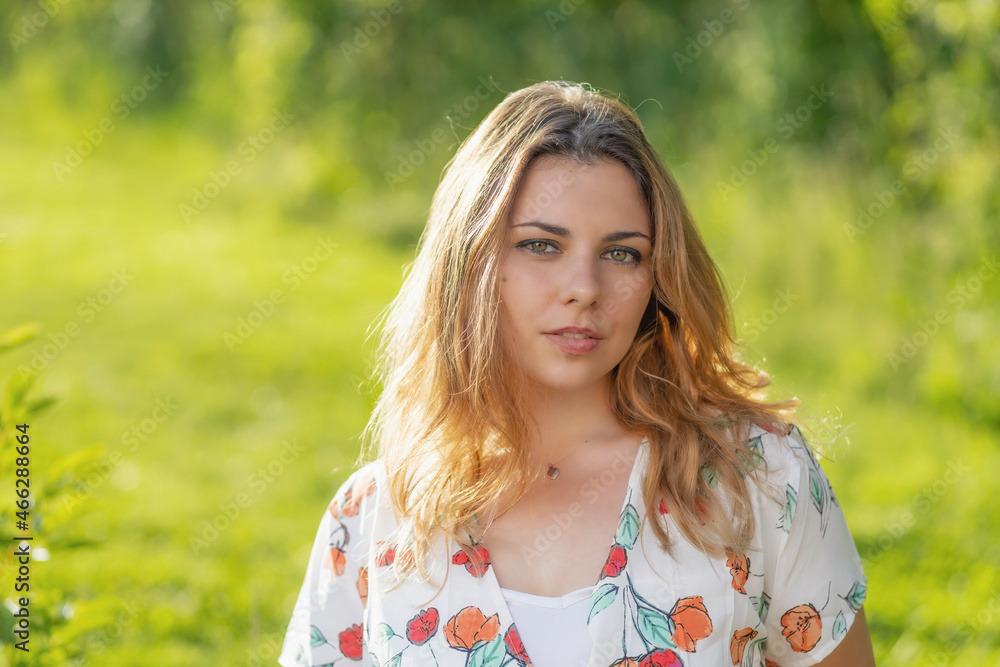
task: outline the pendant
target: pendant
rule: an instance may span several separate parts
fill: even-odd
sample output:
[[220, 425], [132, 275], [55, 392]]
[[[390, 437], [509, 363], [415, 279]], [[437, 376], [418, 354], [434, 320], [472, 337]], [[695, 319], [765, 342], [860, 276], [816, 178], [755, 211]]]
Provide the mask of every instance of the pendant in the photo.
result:
[[554, 465], [550, 465], [546, 473], [549, 478], [554, 479], [559, 475], [559, 471]]

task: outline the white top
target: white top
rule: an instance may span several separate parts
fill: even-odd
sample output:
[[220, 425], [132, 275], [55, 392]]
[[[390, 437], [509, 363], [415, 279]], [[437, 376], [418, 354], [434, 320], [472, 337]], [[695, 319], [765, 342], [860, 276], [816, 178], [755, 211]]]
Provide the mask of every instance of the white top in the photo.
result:
[[596, 586], [589, 586], [560, 597], [538, 596], [500, 587], [501, 591], [518, 630], [525, 649], [532, 658], [533, 667], [585, 667], [591, 654], [592, 640], [588, 632], [587, 623], [590, 597]]

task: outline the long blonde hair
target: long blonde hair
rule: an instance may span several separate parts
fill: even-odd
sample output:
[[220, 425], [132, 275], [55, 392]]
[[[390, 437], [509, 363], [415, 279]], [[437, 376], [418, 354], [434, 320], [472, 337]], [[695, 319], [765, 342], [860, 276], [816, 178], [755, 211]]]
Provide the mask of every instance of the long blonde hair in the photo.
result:
[[[375, 373], [383, 389], [363, 434], [365, 449], [375, 448], [386, 469], [386, 489], [401, 523], [390, 544], [398, 550], [393, 566], [400, 580], [416, 570], [424, 580], [430, 577], [426, 562], [439, 531], [452, 538], [474, 561], [478, 552], [467, 530], [491, 499], [523, 496], [529, 476], [526, 417], [521, 407], [526, 378], [502, 343], [497, 275], [510, 213], [527, 167], [539, 156], [560, 156], [584, 164], [616, 159], [630, 170], [648, 206], [653, 235], [653, 294], [631, 348], [612, 372], [612, 409], [625, 430], [649, 436], [649, 466], [643, 490], [648, 518], [657, 517], [660, 498], [664, 500], [683, 535], [711, 556], [747, 547], [754, 528], [745, 465], [755, 457], [745, 446], [751, 422], [778, 422], [798, 405], [798, 400], [765, 403], [762, 391], [769, 383], [767, 376], [737, 359], [731, 312], [718, 268], [711, 260], [678, 187], [647, 140], [639, 120], [628, 107], [581, 84], [559, 81], [539, 83], [509, 94], [465, 140], [447, 166], [435, 195], [414, 261], [399, 292], [383, 313]], [[668, 552], [673, 541], [660, 521], [651, 521], [658, 541]]]

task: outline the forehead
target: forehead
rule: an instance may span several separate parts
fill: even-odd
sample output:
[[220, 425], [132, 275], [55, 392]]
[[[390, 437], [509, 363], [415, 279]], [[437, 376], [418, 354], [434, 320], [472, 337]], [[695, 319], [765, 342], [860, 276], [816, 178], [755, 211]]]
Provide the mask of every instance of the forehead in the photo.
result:
[[623, 225], [650, 234], [650, 223], [647, 205], [631, 171], [619, 161], [608, 159], [586, 165], [563, 157], [544, 156], [534, 160], [528, 167], [513, 206], [511, 224], [538, 219], [570, 226], [577, 224], [595, 224], [604, 227], [619, 227]]

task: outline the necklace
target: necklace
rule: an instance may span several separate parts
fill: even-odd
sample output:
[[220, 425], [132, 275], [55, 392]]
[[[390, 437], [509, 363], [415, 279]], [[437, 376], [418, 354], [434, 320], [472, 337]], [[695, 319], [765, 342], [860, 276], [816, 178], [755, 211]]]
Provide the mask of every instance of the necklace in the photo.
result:
[[546, 473], [547, 477], [554, 480], [559, 476], [559, 470], [555, 464], [558, 463], [564, 459], [578, 447], [587, 442], [585, 439], [584, 441], [575, 446], [567, 453], [555, 461], [549, 464]]
[[[546, 472], [547, 477], [554, 480], [559, 474], [559, 469], [554, 465], [567, 457], [577, 448], [589, 441], [585, 440], [579, 443], [568, 452], [554, 462], [550, 463]], [[489, 520], [486, 526], [481, 528], [477, 542], [485, 542], [486, 534], [496, 517], [494, 514]], [[514, 543], [497, 538], [494, 534], [490, 540], [498, 540], [510, 544]], [[472, 519], [474, 524], [479, 528], [479, 523], [475, 514]]]

